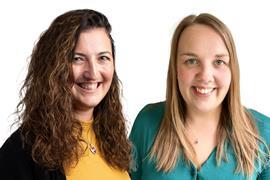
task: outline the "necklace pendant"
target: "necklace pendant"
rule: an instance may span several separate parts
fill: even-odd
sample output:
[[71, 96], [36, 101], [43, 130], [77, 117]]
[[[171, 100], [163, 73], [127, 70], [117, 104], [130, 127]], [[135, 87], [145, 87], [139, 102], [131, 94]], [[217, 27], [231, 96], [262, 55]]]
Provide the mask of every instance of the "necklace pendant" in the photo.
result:
[[89, 148], [91, 153], [94, 154], [96, 154], [96, 148], [92, 146], [89, 147], [91, 148]]

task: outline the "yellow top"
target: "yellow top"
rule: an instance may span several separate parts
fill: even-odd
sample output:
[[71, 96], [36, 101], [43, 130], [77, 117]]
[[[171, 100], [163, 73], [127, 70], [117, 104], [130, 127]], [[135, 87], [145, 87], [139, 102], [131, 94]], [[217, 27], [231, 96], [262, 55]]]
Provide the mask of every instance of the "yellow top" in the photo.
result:
[[[94, 132], [92, 128], [92, 121], [88, 122], [90, 123], [81, 122], [83, 128], [82, 137], [89, 144], [87, 148], [87, 144], [83, 143], [83, 146], [86, 150], [82, 156], [79, 160], [78, 165], [77, 163], [74, 167], [68, 168], [70, 169], [65, 168], [65, 172], [66, 178], [68, 180], [88, 180], [92, 179], [103, 180], [130, 180], [130, 178], [127, 172], [125, 171], [121, 171], [113, 168], [108, 165], [102, 157], [97, 147], [96, 140]], [[90, 151], [91, 146], [96, 148], [96, 152], [95, 154]]]

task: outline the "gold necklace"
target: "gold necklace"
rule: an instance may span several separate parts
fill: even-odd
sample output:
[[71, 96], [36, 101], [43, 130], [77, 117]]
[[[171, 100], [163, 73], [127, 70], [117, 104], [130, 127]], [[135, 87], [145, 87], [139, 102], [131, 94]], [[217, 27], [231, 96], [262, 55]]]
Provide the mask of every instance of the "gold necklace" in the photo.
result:
[[90, 152], [94, 155], [96, 154], [97, 150], [97, 148], [96, 147], [92, 145], [92, 133], [89, 135], [89, 132], [92, 130], [91, 127], [87, 130], [87, 134], [86, 139], [87, 137], [86, 141], [87, 140], [89, 136], [90, 141], [89, 140], [85, 142], [87, 142], [87, 144], [88, 148]]
[[198, 144], [199, 142], [198, 138], [195, 138], [194, 144]]
[[[89, 135], [91, 135], [90, 138], [90, 143], [88, 140], [87, 144], [88, 142], [88, 147], [90, 152], [95, 155], [97, 151], [96, 147], [92, 145], [92, 134]], [[89, 137], [88, 132], [89, 134], [90, 129], [89, 128], [87, 135], [87, 137]]]
[[199, 138], [195, 136], [195, 135], [193, 131], [188, 124], [189, 123], [186, 123], [186, 127], [188, 134], [190, 134], [192, 136], [193, 142], [192, 143], [196, 145], [199, 144]]
[[91, 153], [95, 155], [97, 151], [95, 147], [90, 143], [88, 143], [89, 149]]

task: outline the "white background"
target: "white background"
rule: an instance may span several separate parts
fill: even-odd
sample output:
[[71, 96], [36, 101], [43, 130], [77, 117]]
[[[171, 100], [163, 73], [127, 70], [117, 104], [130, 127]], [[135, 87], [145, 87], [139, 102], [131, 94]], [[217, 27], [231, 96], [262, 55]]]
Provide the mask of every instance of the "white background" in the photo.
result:
[[117, 71], [123, 85], [123, 99], [124, 111], [128, 121], [128, 129], [129, 131], [139, 110], [147, 103], [165, 100], [166, 79], [170, 45], [172, 34], [177, 24], [184, 16], [206, 12], [211, 13], [219, 18], [230, 28], [235, 40], [240, 63], [242, 103], [246, 106], [257, 110], [270, 116], [270, 95], [269, 91], [270, 87], [269, 79], [270, 75], [270, 20], [270, 7], [266, 1], [244, 1], [226, 0], [220, 1], [212, 0], [168, 0], [164, 1], [150, 0], [136, 0], [132, 1], [124, 0], [45, 0], [11, 0], [0, 2], [0, 50], [1, 54], [0, 77], [0, 146], [16, 127], [9, 129], [15, 117], [12, 115], [18, 102], [18, 93], [26, 74], [28, 58], [31, 54], [32, 49], [39, 36], [57, 16], [69, 10], [80, 8], [88, 8], [98, 10], [107, 16], [112, 25], [116, 48], [116, 61]]

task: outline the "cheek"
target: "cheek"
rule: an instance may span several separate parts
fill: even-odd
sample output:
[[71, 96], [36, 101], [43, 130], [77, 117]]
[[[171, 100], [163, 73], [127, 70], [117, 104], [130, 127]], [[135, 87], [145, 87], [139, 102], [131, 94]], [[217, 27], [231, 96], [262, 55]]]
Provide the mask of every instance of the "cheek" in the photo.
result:
[[114, 71], [114, 66], [109, 66], [111, 67], [107, 67], [103, 69], [103, 74], [105, 78], [111, 81], [113, 77]]
[[231, 83], [231, 71], [228, 69], [220, 73], [218, 79], [219, 77], [219, 82], [220, 86], [224, 87], [228, 89]]
[[80, 68], [77, 66], [74, 65], [73, 64], [72, 69], [74, 80], [78, 79], [81, 73], [81, 68]]
[[188, 72], [190, 71], [180, 70], [182, 71], [178, 71], [177, 74], [178, 84], [181, 85], [186, 85], [184, 84], [189, 85], [192, 81], [192, 73]]

